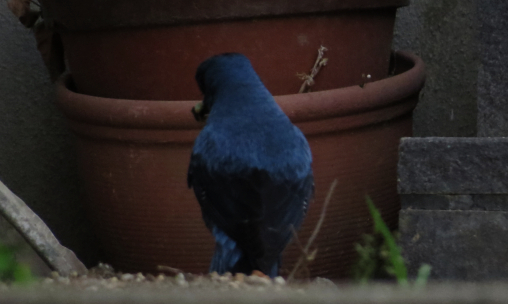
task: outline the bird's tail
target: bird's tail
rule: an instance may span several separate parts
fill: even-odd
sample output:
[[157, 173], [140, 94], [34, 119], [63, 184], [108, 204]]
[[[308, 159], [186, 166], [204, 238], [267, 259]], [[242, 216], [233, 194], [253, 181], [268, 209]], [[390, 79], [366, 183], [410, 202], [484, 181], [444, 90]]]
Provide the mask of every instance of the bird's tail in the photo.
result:
[[276, 259], [269, 259], [267, 258], [260, 260], [257, 261], [258, 267], [260, 271], [272, 278], [273, 278], [279, 275], [280, 263], [280, 256]]
[[243, 254], [242, 250], [237, 246], [236, 242], [227, 236], [223, 231], [216, 227], [213, 227], [212, 232], [215, 238], [216, 242], [215, 250], [210, 266], [209, 272], [213, 272], [215, 271], [220, 274], [224, 274], [226, 272], [235, 272], [235, 267], [242, 258]]
[[221, 230], [217, 227], [213, 227], [212, 232], [216, 241], [215, 251], [210, 265], [209, 272], [216, 272], [221, 275], [227, 272], [230, 272], [234, 274], [239, 272], [241, 273], [250, 274], [254, 270], [259, 270], [272, 278], [276, 277], [278, 275], [280, 263], [280, 256], [274, 259], [262, 258], [255, 260], [253, 260], [240, 249], [235, 241], [228, 236]]

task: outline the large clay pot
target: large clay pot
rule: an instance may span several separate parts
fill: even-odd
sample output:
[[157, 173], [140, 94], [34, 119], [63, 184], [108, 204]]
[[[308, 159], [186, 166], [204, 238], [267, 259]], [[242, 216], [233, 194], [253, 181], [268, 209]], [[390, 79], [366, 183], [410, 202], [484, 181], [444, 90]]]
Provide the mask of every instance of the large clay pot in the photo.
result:
[[[195, 122], [190, 110], [197, 101], [158, 101], [111, 99], [79, 94], [71, 90], [73, 86], [72, 77], [66, 76], [57, 85], [58, 104], [68, 118], [71, 129], [77, 134], [77, 147], [80, 169], [86, 192], [86, 203], [97, 232], [107, 255], [105, 260], [119, 270], [155, 272], [157, 265], [165, 265], [196, 273], [206, 272], [212, 255], [213, 241], [202, 220], [199, 207], [192, 191], [187, 188], [186, 178], [192, 143], [203, 125]], [[365, 194], [370, 195], [391, 228], [396, 228], [399, 203], [396, 187], [396, 171], [398, 143], [401, 137], [412, 135], [412, 113], [424, 82], [424, 68], [421, 59], [405, 52], [395, 55], [396, 71], [394, 76], [367, 84], [363, 88], [356, 86], [310, 93], [276, 96], [277, 101], [293, 122], [299, 126], [308, 139], [313, 153], [316, 195], [300, 233], [303, 242], [308, 238], [318, 219], [325, 196], [333, 180], [338, 178], [338, 185], [326, 215], [325, 221], [315, 245], [318, 249], [317, 259], [311, 266], [311, 275], [337, 278], [346, 276], [355, 257], [353, 246], [364, 232], [371, 232], [372, 224], [365, 202]], [[293, 245], [285, 251], [283, 270], [292, 267], [299, 253]]]
[[320, 72], [313, 90], [319, 91], [361, 84], [364, 80], [363, 75], [370, 74], [373, 81], [388, 77], [388, 70], [396, 8], [407, 4], [409, 0], [348, 0], [344, 1], [312, 0], [289, 1], [285, 0], [199, 0], [195, 1], [179, 0], [91, 0], [87, 1], [67, 0], [41, 0], [47, 12], [47, 18], [53, 20], [62, 37], [67, 61], [78, 92], [90, 95], [113, 98], [155, 100], [192, 100], [202, 98], [195, 83], [194, 74], [200, 62], [213, 55], [226, 52], [240, 52], [247, 56], [269, 90], [275, 95], [292, 94], [298, 92], [302, 81], [297, 77], [297, 73], [308, 73], [315, 60], [318, 48], [322, 45], [327, 48], [328, 65]]

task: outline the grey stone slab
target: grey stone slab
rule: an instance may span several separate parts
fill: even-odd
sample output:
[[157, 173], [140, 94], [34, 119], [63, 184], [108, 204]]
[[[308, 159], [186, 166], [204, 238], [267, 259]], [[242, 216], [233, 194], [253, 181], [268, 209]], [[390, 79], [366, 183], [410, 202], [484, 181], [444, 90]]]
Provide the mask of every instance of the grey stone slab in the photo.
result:
[[499, 194], [508, 193], [508, 138], [459, 138], [430, 137], [426, 138], [403, 138], [399, 147], [398, 181], [399, 193], [404, 194]]
[[399, 218], [400, 242], [404, 256], [408, 264], [409, 273], [414, 276], [421, 264], [426, 263], [432, 266], [431, 277], [435, 279], [476, 281], [489, 280], [508, 280], [508, 212], [498, 211], [459, 211], [425, 210], [402, 210]]
[[61, 112], [56, 108], [54, 89], [37, 47], [32, 31], [25, 28], [7, 7], [5, 0], [0, 5], [0, 179], [14, 192], [25, 201], [30, 208], [42, 218], [62, 244], [71, 249], [89, 266], [95, 266], [101, 258], [101, 250], [81, 202], [83, 194], [79, 186], [78, 168], [74, 148], [74, 139]]
[[478, 194], [456, 195], [434, 194], [401, 194], [401, 203], [402, 209], [436, 210], [466, 210], [489, 211], [508, 211], [508, 194]]
[[476, 136], [477, 130], [477, 86], [479, 62], [478, 35], [478, 19], [476, 15], [476, 5], [484, 0], [413, 0], [409, 6], [401, 8], [397, 11], [393, 45], [394, 50], [409, 50], [421, 56], [425, 64], [427, 73], [426, 82], [413, 116], [414, 122], [413, 126], [414, 136], [424, 137], [431, 136]]
[[26, 240], [47, 264], [54, 270], [58, 272], [62, 275], [67, 276], [74, 272], [77, 274], [87, 274], [87, 267], [81, 262], [71, 250], [61, 245], [49, 228], [22, 200], [13, 193], [0, 181], [0, 213]]
[[508, 98], [507, 98], [508, 86], [508, 1], [504, 0], [484, 0], [477, 3], [477, 13], [480, 24], [480, 29], [478, 34], [480, 45], [480, 66], [478, 78], [478, 123], [477, 121], [478, 136], [508, 136]]
[[51, 274], [51, 270], [44, 261], [37, 253], [16, 229], [2, 216], [0, 216], [0, 231], [2, 232], [0, 235], [0, 244], [15, 249], [16, 257], [17, 261], [26, 265], [29, 267], [33, 275], [38, 276], [48, 276]]

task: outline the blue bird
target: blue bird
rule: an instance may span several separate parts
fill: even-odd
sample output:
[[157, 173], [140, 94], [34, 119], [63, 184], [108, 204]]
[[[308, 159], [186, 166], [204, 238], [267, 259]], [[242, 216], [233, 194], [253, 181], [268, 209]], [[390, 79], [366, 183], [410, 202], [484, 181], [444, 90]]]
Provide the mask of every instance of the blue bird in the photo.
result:
[[204, 222], [215, 238], [216, 244], [209, 271], [251, 274], [255, 269], [273, 278], [278, 275], [282, 252], [292, 237], [291, 225], [297, 230], [303, 220], [314, 191], [311, 150], [302, 132], [293, 125], [277, 104], [254, 70], [249, 60], [242, 54], [228, 53], [209, 58], [200, 65], [195, 78], [204, 97], [204, 101], [192, 109], [197, 120], [206, 120], [206, 124], [194, 143], [188, 174], [188, 186], [192, 187], [200, 205]]

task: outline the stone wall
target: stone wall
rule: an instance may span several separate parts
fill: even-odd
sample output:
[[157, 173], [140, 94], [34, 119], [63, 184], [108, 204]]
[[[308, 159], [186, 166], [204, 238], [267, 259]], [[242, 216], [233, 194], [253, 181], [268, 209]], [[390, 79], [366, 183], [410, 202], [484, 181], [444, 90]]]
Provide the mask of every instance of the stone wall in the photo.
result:
[[407, 138], [401, 141], [399, 157], [399, 187], [402, 203], [400, 218], [401, 245], [413, 276], [420, 264], [427, 263], [433, 266], [432, 277], [437, 279], [470, 280], [506, 280], [508, 276], [508, 265], [506, 257], [508, 250], [508, 148], [508, 106], [507, 102], [508, 82], [508, 2], [501, 0], [484, 0], [477, 2], [480, 69], [478, 76], [478, 137], [446, 138], [447, 137]]
[[426, 138], [406, 138], [401, 141], [399, 158], [399, 191], [401, 195], [402, 209], [399, 218], [400, 241], [409, 269], [410, 275], [415, 276], [418, 269], [424, 263], [432, 266], [431, 278], [438, 279], [476, 281], [481, 280], [500, 280], [508, 278], [508, 264], [505, 259], [508, 245], [508, 138], [487, 138], [481, 137], [461, 138]]
[[491, 136], [504, 137], [508, 136], [508, 44], [508, 2], [504, 0], [489, 1], [478, 4], [479, 19], [482, 25], [479, 32], [481, 66], [479, 75], [478, 96], [478, 136]]
[[478, 45], [477, 39], [478, 25], [476, 14], [476, 0], [412, 0], [410, 6], [398, 10], [393, 49], [400, 49], [409, 50], [421, 56], [426, 65], [427, 73], [426, 85], [422, 92], [419, 104], [414, 112], [414, 136], [476, 136], [477, 98], [477, 79], [479, 66]]

